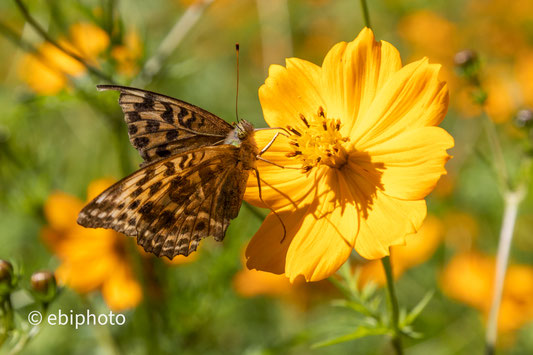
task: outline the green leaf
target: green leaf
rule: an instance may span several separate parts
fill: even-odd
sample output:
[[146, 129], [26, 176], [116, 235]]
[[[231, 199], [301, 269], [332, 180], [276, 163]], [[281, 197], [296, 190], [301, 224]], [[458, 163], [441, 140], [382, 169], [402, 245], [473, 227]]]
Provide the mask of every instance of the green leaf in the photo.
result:
[[342, 307], [346, 307], [366, 316], [372, 317], [376, 317], [375, 316], [374, 312], [363, 304], [356, 302], [344, 300], [336, 300], [332, 301], [332, 306]]
[[362, 326], [357, 328], [354, 332], [337, 337], [332, 339], [317, 343], [313, 344], [311, 348], [316, 348], [328, 346], [357, 339], [367, 336], [382, 335], [389, 334], [390, 330], [384, 327], [371, 328]]
[[414, 321], [419, 315], [427, 305], [432, 298], [434, 294], [434, 293], [433, 289], [432, 291], [428, 292], [419, 302], [409, 313], [405, 318], [405, 319], [402, 323], [402, 327], [404, 327], [413, 323]]

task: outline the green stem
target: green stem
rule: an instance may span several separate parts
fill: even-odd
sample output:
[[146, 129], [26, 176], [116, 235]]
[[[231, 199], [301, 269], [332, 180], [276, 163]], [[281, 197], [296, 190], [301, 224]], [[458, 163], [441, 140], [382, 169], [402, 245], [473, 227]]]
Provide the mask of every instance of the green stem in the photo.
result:
[[9, 333], [13, 328], [13, 311], [10, 294], [0, 297], [0, 315], [2, 319], [3, 323], [2, 328], [0, 328], [0, 348], [8, 337]]
[[366, 27], [371, 28], [371, 24], [370, 19], [368, 8], [366, 1], [367, 0], [360, 0], [360, 3], [363, 16], [363, 19]]
[[61, 45], [48, 35], [48, 34], [40, 25], [31, 15], [21, 0], [14, 0], [15, 3], [19, 9], [19, 10], [25, 19], [38, 34], [46, 41], [54, 46], [86, 67], [86, 69], [94, 75], [110, 83], [114, 83], [111, 77], [102, 72], [96, 68], [87, 63], [84, 59], [68, 49]]
[[519, 205], [525, 196], [525, 188], [521, 188], [516, 191], [510, 191], [504, 194], [504, 213], [499, 242], [494, 281], [492, 301], [487, 325], [486, 336], [486, 354], [492, 354], [497, 340], [497, 331], [498, 319], [508, 261], [517, 214]]
[[389, 255], [381, 259], [385, 271], [387, 282], [388, 298], [389, 310], [391, 314], [391, 318], [392, 326], [394, 334], [392, 338], [392, 344], [395, 351], [397, 355], [403, 355], [403, 350], [402, 346], [401, 333], [399, 327], [399, 308], [394, 286], [394, 282], [392, 268]]

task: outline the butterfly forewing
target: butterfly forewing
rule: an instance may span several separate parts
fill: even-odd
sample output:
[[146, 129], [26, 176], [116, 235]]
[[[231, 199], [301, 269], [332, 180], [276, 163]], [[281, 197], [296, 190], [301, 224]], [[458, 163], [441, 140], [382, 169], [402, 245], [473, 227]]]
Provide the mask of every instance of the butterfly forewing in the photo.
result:
[[215, 145], [225, 138], [233, 128], [230, 124], [213, 114], [196, 106], [167, 96], [144, 90], [126, 87], [110, 85], [98, 85], [99, 90], [116, 90], [120, 92], [119, 103], [125, 115], [130, 141], [145, 161], [144, 165], [151, 162], [162, 159], [181, 152], [205, 146]]

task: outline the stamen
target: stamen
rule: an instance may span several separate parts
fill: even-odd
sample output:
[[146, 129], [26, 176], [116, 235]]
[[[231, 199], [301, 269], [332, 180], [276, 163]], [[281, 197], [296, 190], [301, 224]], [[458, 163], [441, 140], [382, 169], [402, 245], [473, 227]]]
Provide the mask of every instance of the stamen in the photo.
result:
[[300, 114], [300, 118], [309, 129], [310, 126], [307, 120], [303, 114]]
[[290, 152], [285, 155], [288, 157], [294, 157], [298, 155], [300, 155], [303, 153], [300, 151], [293, 151], [295, 152]]
[[287, 129], [298, 136], [302, 136], [300, 135], [302, 134], [295, 129], [290, 126], [287, 126]]
[[308, 172], [312, 169], [320, 164], [339, 169], [347, 163], [347, 154], [343, 144], [349, 140], [348, 137], [342, 137], [340, 132], [341, 124], [341, 120], [328, 118], [326, 113], [323, 107], [319, 107], [316, 114], [306, 118], [303, 114], [298, 114], [300, 120], [306, 125], [296, 129], [288, 125], [286, 130], [290, 133], [289, 140], [289, 144], [294, 147], [291, 152], [286, 154], [287, 157], [297, 159], [302, 165], [303, 172]]

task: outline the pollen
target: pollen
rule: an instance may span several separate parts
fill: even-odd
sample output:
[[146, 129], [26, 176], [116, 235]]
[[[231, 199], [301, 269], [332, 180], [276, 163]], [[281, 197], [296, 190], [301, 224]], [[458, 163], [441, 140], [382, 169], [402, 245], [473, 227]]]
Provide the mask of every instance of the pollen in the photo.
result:
[[340, 168], [345, 165], [347, 157], [346, 151], [343, 145], [350, 139], [342, 136], [340, 131], [341, 123], [339, 119], [328, 118], [324, 109], [320, 106], [316, 114], [311, 117], [306, 117], [302, 114], [299, 115], [300, 120], [304, 123], [305, 128], [295, 128], [287, 125], [287, 131], [290, 132], [290, 143], [293, 149], [292, 152], [287, 153], [287, 157], [295, 158], [301, 162], [303, 171], [308, 172], [314, 167], [323, 164], [335, 168]]

